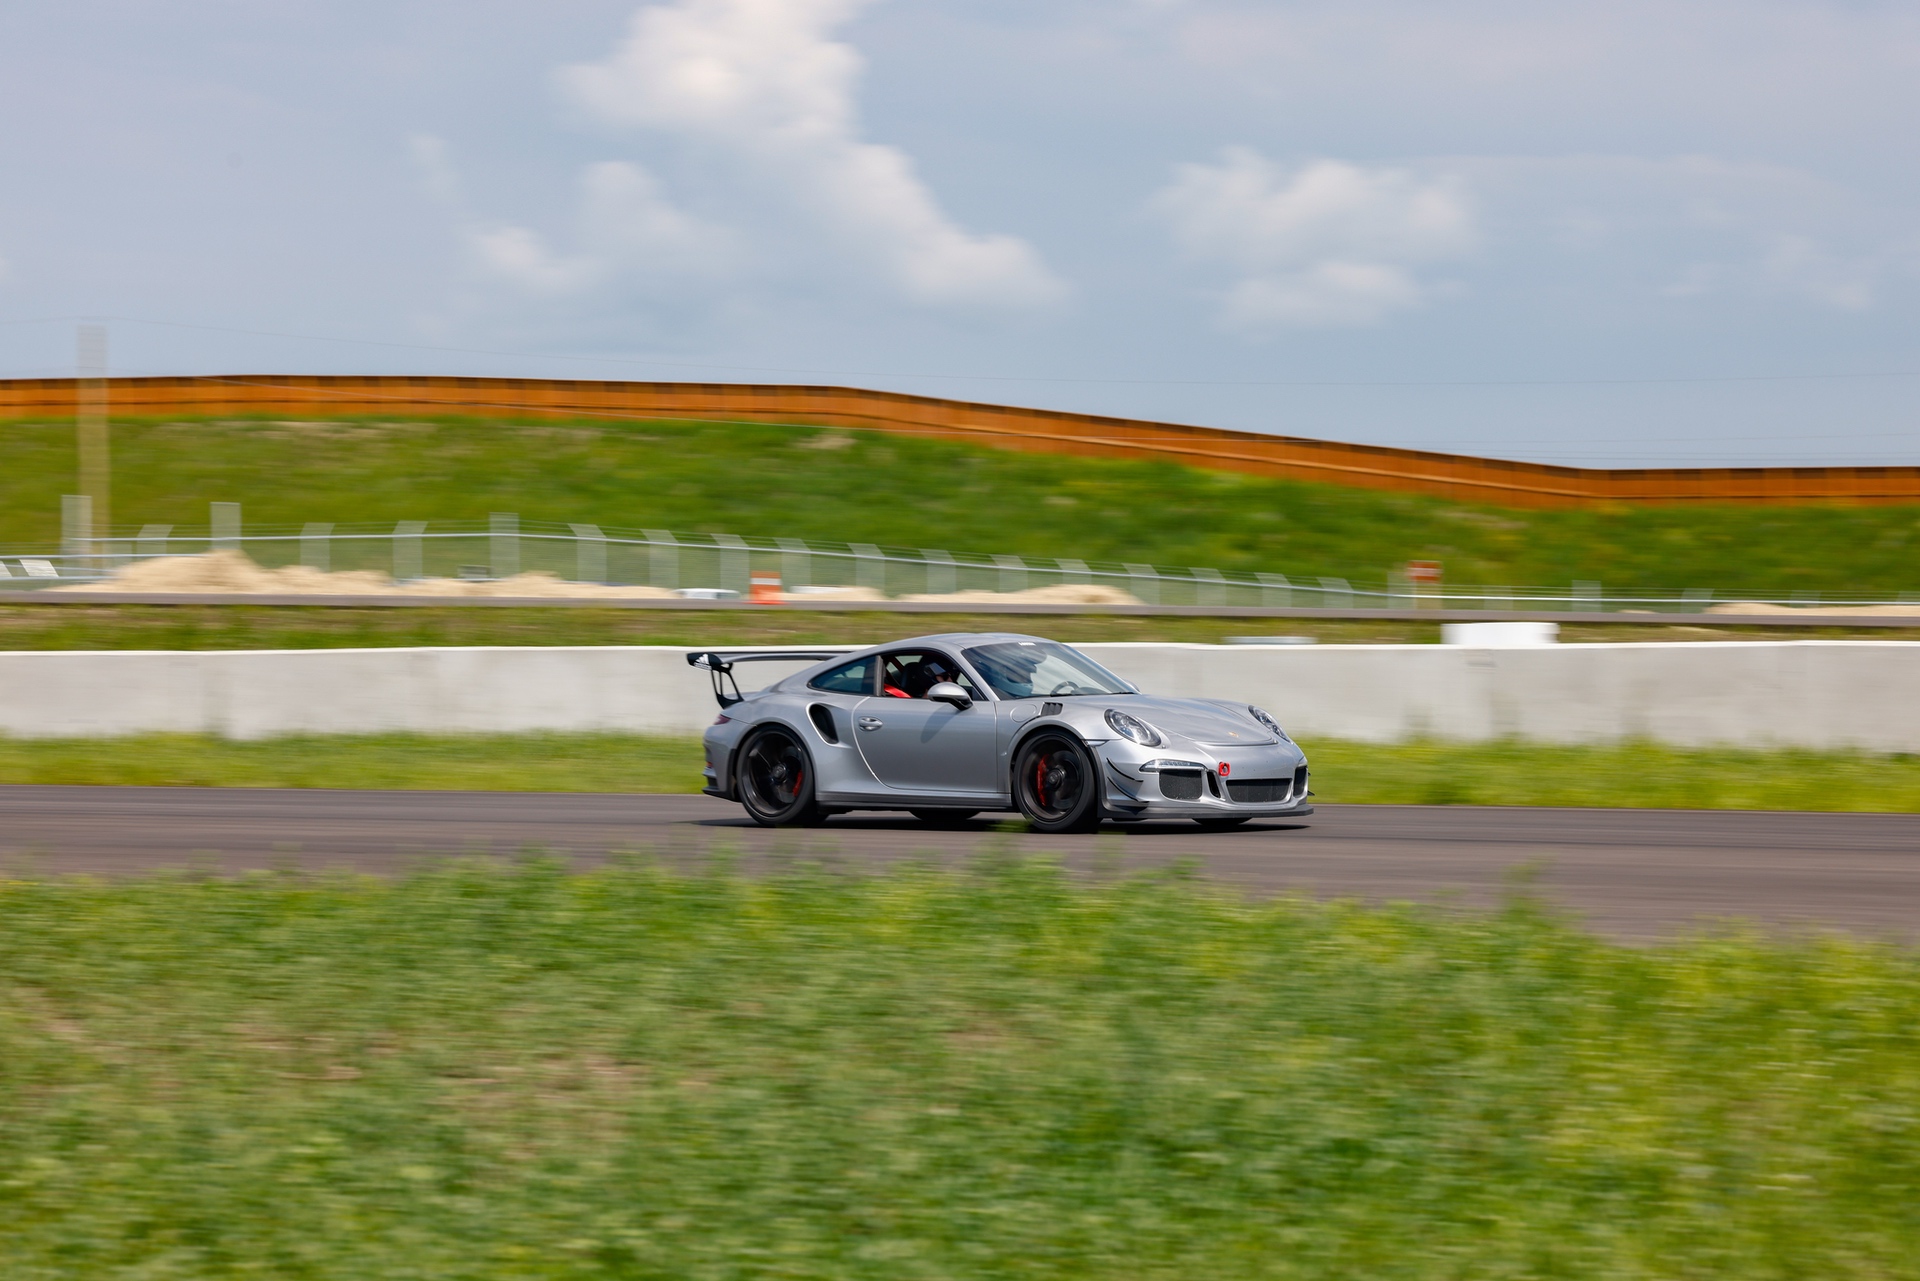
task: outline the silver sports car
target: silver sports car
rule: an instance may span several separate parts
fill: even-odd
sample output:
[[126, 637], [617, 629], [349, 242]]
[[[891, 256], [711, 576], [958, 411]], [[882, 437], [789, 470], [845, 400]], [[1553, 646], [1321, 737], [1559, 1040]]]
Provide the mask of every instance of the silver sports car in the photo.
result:
[[[1188, 819], [1223, 828], [1255, 818], [1308, 815], [1308, 767], [1303, 753], [1270, 714], [1242, 702], [1151, 697], [1071, 647], [1039, 637], [1007, 633], [960, 633], [911, 638], [851, 653], [781, 650], [690, 652], [688, 663], [709, 671], [722, 713], [704, 737], [706, 793], [737, 802], [761, 825], [807, 825], [855, 809], [908, 810], [931, 824], [957, 823], [979, 812], [1017, 810], [1040, 832], [1088, 831], [1104, 820]], [[814, 662], [761, 690], [742, 694], [733, 673], [739, 663], [777, 660]]]

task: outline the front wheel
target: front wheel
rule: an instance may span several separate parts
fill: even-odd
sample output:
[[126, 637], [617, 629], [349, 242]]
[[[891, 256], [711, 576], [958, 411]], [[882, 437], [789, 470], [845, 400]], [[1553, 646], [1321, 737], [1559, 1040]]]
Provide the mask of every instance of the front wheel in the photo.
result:
[[1096, 829], [1100, 823], [1099, 776], [1090, 751], [1075, 738], [1062, 733], [1042, 731], [1022, 744], [1014, 766], [1013, 790], [1018, 807], [1035, 831], [1046, 833], [1086, 832]]
[[738, 769], [739, 795], [744, 809], [755, 822], [763, 826], [815, 826], [826, 817], [814, 799], [814, 775], [810, 757], [798, 738], [785, 728], [775, 726], [757, 732], [742, 749]]

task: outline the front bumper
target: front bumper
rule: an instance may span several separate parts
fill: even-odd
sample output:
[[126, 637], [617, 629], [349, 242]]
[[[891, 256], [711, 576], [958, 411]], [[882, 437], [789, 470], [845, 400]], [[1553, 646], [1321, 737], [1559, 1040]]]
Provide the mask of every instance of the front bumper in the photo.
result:
[[1192, 743], [1184, 753], [1173, 746], [1148, 752], [1131, 745], [1108, 744], [1101, 754], [1104, 780], [1104, 809], [1116, 819], [1279, 818], [1311, 814], [1309, 769], [1303, 755], [1290, 743], [1234, 749], [1227, 753]]

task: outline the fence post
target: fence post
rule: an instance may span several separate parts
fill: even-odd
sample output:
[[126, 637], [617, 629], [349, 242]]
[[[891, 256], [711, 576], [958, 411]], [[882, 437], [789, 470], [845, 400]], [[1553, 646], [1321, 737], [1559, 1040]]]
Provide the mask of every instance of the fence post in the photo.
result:
[[674, 534], [665, 530], [644, 530], [644, 534], [649, 546], [649, 585], [669, 589], [676, 589], [680, 586], [678, 544]]
[[1026, 585], [1027, 567], [1021, 557], [1009, 555], [995, 555], [992, 560], [999, 568], [999, 590], [1003, 593], [1024, 590]]
[[1273, 573], [1260, 573], [1256, 576], [1261, 584], [1262, 605], [1269, 607], [1277, 607], [1290, 608], [1293, 603], [1292, 585], [1286, 575]]
[[782, 582], [786, 590], [790, 591], [797, 586], [811, 585], [811, 550], [804, 541], [790, 538], [781, 538], [776, 541], [782, 550], [781, 560]]
[[958, 591], [957, 565], [951, 553], [942, 549], [923, 549], [921, 555], [926, 564], [926, 577], [925, 592], [930, 595], [952, 595]]
[[423, 577], [423, 545], [421, 537], [427, 527], [427, 521], [401, 521], [396, 524], [392, 540], [393, 579], [397, 582], [409, 582]]
[[1160, 604], [1160, 577], [1157, 571], [1152, 565], [1127, 563], [1123, 566], [1129, 577], [1129, 587], [1133, 590], [1133, 594], [1144, 603], [1155, 605]]
[[242, 550], [242, 515], [241, 504], [236, 502], [213, 502], [209, 504], [210, 550]]
[[873, 589], [884, 596], [886, 588], [886, 559], [876, 544], [848, 544], [856, 560], [856, 578], [859, 586]]
[[1573, 584], [1572, 599], [1569, 603], [1569, 611], [1585, 610], [1594, 611], [1601, 608], [1602, 585], [1598, 582], [1577, 580]]
[[136, 539], [136, 551], [138, 556], [145, 557], [164, 556], [167, 552], [171, 525], [163, 524], [148, 524], [142, 526]]
[[520, 555], [519, 522], [517, 513], [495, 512], [490, 514], [489, 524], [490, 538], [490, 575], [496, 580], [514, 577], [520, 573]]
[[605, 583], [608, 577], [607, 556], [607, 542], [604, 534], [598, 526], [592, 524], [572, 523], [571, 527], [576, 539], [576, 581], [584, 583]]
[[[107, 370], [107, 329], [101, 324], [81, 324], [77, 332], [76, 427], [80, 487], [91, 502], [89, 529], [103, 541], [111, 537], [110, 493], [111, 465]], [[102, 558], [94, 563], [104, 568], [107, 562]]]
[[304, 525], [301, 537], [301, 564], [322, 573], [330, 572], [330, 547], [333, 524], [329, 522], [310, 522]]
[[84, 556], [90, 552], [92, 537], [92, 500], [90, 495], [63, 495], [61, 499], [62, 539], [62, 553], [69, 557]]
[[1193, 568], [1188, 571], [1196, 583], [1195, 594], [1195, 603], [1199, 605], [1224, 605], [1226, 587], [1224, 577], [1220, 570], [1209, 568]]
[[712, 536], [716, 546], [720, 548], [720, 587], [736, 592], [741, 599], [747, 598], [750, 590], [750, 548], [738, 535], [717, 534]]
[[1319, 581], [1323, 595], [1320, 607], [1328, 608], [1353, 609], [1353, 593], [1349, 582], [1343, 578], [1320, 577]]

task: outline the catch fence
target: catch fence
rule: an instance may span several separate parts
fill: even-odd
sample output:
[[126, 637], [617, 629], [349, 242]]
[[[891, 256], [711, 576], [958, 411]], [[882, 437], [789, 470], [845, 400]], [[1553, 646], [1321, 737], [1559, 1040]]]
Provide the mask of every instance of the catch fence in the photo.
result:
[[[403, 583], [432, 579], [496, 581], [535, 571], [572, 583], [650, 586], [695, 599], [748, 599], [755, 579], [776, 579], [789, 600], [940, 598], [972, 593], [1008, 595], [1067, 584], [1111, 587], [1143, 605], [1244, 608], [1406, 609], [1702, 612], [1717, 601], [1734, 599], [1781, 605], [1873, 605], [1894, 603], [1883, 598], [1721, 593], [1695, 588], [1662, 594], [1609, 594], [1599, 582], [1574, 582], [1565, 587], [1434, 584], [1394, 575], [1371, 581], [1288, 574], [806, 540], [528, 521], [500, 512], [485, 522], [310, 523], [298, 526], [242, 526], [239, 504], [215, 504], [207, 527], [148, 525], [96, 538], [73, 532], [60, 550], [0, 547], [0, 590], [21, 591], [105, 578], [135, 562], [235, 548], [266, 569], [299, 564], [321, 572], [371, 571]], [[1914, 603], [1920, 596], [1904, 592], [1896, 603]]]

